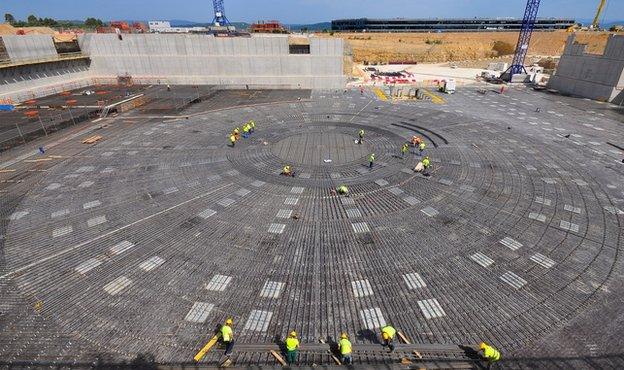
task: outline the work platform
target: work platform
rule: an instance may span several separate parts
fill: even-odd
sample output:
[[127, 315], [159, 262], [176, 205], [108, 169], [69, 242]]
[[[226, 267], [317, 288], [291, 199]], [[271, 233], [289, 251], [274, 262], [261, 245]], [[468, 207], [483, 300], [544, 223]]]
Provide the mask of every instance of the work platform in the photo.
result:
[[[135, 110], [69, 127], [0, 154], [0, 360], [14, 364], [81, 364], [130, 362], [143, 355], [166, 368], [194, 367], [193, 358], [227, 317], [232, 317], [236, 343], [232, 367], [275, 367], [279, 362], [268, 352], [293, 329], [298, 332], [302, 343], [301, 366], [328, 366], [334, 363], [320, 337], [330, 342], [344, 331], [351, 336], [357, 366], [418, 368], [421, 363], [474, 363], [457, 344], [491, 343], [503, 352], [502, 368], [622, 368], [622, 270], [624, 183], [623, 151], [624, 119], [617, 107], [514, 87], [503, 94], [464, 87], [440, 104], [418, 101], [393, 104], [379, 100], [373, 91], [247, 90], [217, 91], [206, 88], [207, 98], [180, 110]], [[402, 157], [399, 148], [414, 135], [424, 137], [433, 166], [429, 178], [411, 170], [421, 158], [414, 147]], [[391, 323], [417, 347], [401, 346], [394, 355], [384, 352], [378, 342], [379, 329]], [[256, 132], [228, 148], [228, 133], [250, 120], [256, 121]], [[214, 347], [196, 366], [217, 367], [224, 351]], [[350, 197], [340, 197], [332, 191], [342, 183], [350, 188]], [[295, 178], [280, 176], [283, 165], [294, 166]], [[363, 144], [354, 143], [360, 128], [366, 131]], [[366, 159], [371, 151], [377, 155], [372, 169]]]

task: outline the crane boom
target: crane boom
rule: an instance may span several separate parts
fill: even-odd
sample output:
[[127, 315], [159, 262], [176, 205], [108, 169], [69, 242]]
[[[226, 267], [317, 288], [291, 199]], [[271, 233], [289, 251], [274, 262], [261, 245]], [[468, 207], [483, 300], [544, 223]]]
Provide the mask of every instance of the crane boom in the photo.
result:
[[599, 5], [595, 16], [592, 23], [592, 28], [594, 29], [598, 29], [599, 27], [600, 16], [606, 4], [607, 0], [601, 0]]
[[224, 0], [213, 0], [213, 4], [215, 15], [213, 22], [216, 26], [229, 26], [230, 22], [229, 21], [225, 15], [224, 2]]

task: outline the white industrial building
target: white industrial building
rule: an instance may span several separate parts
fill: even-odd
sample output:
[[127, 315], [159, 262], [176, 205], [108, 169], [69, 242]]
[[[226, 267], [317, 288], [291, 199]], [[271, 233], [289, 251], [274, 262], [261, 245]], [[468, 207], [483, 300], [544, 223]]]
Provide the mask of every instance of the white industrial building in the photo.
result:
[[200, 32], [204, 32], [208, 30], [206, 27], [172, 27], [169, 21], [149, 21], [148, 23], [150, 32], [155, 33], [183, 33]]

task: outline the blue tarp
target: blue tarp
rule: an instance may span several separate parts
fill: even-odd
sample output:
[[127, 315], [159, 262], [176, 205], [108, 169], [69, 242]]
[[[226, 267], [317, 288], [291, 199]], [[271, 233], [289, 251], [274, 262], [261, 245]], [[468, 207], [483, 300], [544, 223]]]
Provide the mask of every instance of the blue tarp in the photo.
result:
[[14, 109], [14, 105], [0, 105], [0, 111], [13, 111]]

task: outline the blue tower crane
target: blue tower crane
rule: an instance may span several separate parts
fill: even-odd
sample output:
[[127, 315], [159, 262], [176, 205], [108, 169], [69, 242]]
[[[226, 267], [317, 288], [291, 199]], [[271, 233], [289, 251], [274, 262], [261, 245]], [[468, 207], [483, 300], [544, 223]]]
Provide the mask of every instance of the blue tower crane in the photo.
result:
[[229, 26], [231, 25], [229, 21], [225, 15], [224, 6], [224, 0], [213, 0], [214, 11], [215, 15], [213, 22], [215, 26]]
[[527, 3], [521, 29], [512, 64], [509, 75], [510, 80], [512, 79], [514, 74], [526, 73], [526, 69], [524, 68], [524, 64], [534, 27], [537, 16], [540, 3], [540, 0], [527, 0]]

